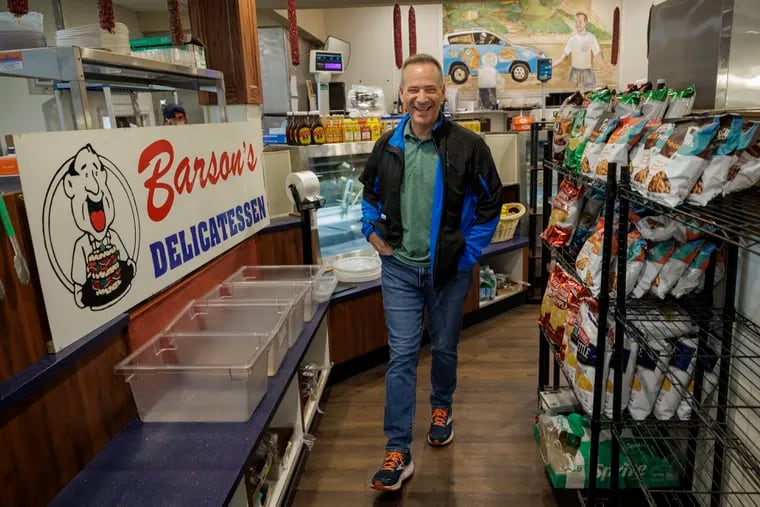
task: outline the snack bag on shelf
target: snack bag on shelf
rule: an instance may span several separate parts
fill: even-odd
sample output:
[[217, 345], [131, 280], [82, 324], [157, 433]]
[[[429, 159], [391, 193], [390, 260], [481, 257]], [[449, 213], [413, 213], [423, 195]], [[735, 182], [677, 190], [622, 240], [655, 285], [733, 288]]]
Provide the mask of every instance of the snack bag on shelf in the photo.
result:
[[547, 333], [552, 342], [561, 346], [566, 330], [566, 326], [570, 317], [571, 312], [577, 314], [582, 299], [590, 296], [589, 291], [579, 283], [572, 277], [563, 271], [564, 276], [557, 289], [554, 306], [549, 320]]
[[547, 229], [541, 234], [541, 238], [551, 245], [559, 247], [567, 245], [571, 238], [581, 212], [582, 193], [581, 188], [575, 186], [569, 180], [565, 179], [560, 185], [558, 192], [553, 201], [552, 206], [552, 210]]
[[[719, 343], [717, 349], [712, 343], [710, 346], [711, 351], [705, 356], [700, 357], [697, 359], [704, 371], [702, 397], [702, 405], [711, 405], [711, 401], [719, 382], [718, 372], [719, 368], [718, 362], [719, 356], [712, 350], [719, 350]], [[687, 394], [681, 398], [675, 413], [680, 421], [689, 420], [692, 413], [694, 386], [693, 377], [689, 383]]]
[[618, 165], [618, 179], [620, 173], [627, 166], [630, 147], [638, 142], [648, 121], [640, 117], [629, 117], [621, 119], [616, 129], [610, 136], [597, 159], [597, 163], [592, 168], [592, 172], [595, 177], [602, 179], [606, 179], [610, 162]]
[[593, 175], [593, 170], [596, 166], [603, 149], [608, 139], [617, 126], [619, 121], [614, 113], [607, 112], [600, 117], [587, 139], [580, 164], [580, 171], [582, 174]]
[[[663, 242], [675, 238], [679, 234], [679, 228], [685, 227], [682, 224], [666, 216], [651, 216], [643, 218], [636, 223], [636, 227], [644, 239], [654, 242]], [[685, 237], [685, 233], [681, 234]]]
[[726, 183], [723, 189], [723, 195], [741, 191], [753, 187], [760, 179], [760, 143], [756, 143], [741, 152], [737, 160], [729, 169]]
[[604, 192], [598, 189], [592, 188], [589, 193], [586, 199], [571, 241], [571, 246], [579, 250], [587, 240], [593, 232], [594, 225], [598, 219], [601, 209], [604, 203]]
[[643, 116], [648, 120], [660, 120], [664, 117], [668, 102], [668, 94], [669, 90], [666, 87], [659, 90], [650, 90], [643, 93], [643, 101], [641, 109]]
[[629, 311], [629, 315], [635, 318], [635, 327], [648, 337], [653, 337], [659, 340], [664, 340], [673, 339], [688, 335], [697, 333], [699, 329], [688, 314], [678, 308], [663, 307], [644, 311], [636, 310]]
[[[586, 137], [590, 135], [591, 129], [596, 126], [597, 122], [605, 113], [609, 111], [612, 100], [612, 91], [608, 88], [604, 88], [600, 90], [591, 92], [587, 96], [588, 102], [584, 104], [586, 113], [585, 117]], [[615, 115], [615, 117], [619, 117], [619, 115]]]
[[[627, 258], [626, 269], [626, 295], [629, 295], [635, 288], [645, 264], [647, 243], [637, 231], [633, 231], [628, 234]], [[610, 270], [610, 297], [617, 297], [617, 286], [618, 278], [617, 274], [618, 262], [614, 258]]]
[[576, 172], [580, 172], [580, 163], [582, 155], [584, 151], [587, 137], [586, 134], [586, 109], [579, 109], [573, 114], [573, 118], [570, 129], [570, 133], [567, 139], [567, 147], [564, 156], [564, 165]]
[[[601, 288], [601, 280], [603, 256], [604, 228], [605, 221], [603, 217], [600, 217], [595, 228], [594, 232], [588, 239], [581, 249], [577, 257], [575, 265], [577, 274], [579, 278], [586, 286], [595, 298], [599, 295]], [[618, 249], [617, 238], [617, 223], [614, 223], [613, 230], [613, 235], [611, 243], [611, 259], [614, 259], [617, 254]]]
[[660, 299], [664, 299], [676, 285], [684, 272], [698, 254], [705, 241], [700, 239], [689, 242], [679, 246], [668, 260], [651, 284], [650, 291]]
[[672, 239], [664, 242], [655, 244], [647, 253], [643, 271], [632, 293], [632, 297], [638, 299], [644, 296], [650, 288], [653, 282], [656, 278], [675, 250], [675, 243]]
[[677, 340], [669, 364], [668, 371], [664, 379], [653, 410], [654, 416], [659, 420], [669, 420], [674, 416], [683, 396], [683, 392], [687, 389], [693, 374], [698, 342], [696, 337], [687, 337]]
[[573, 117], [576, 112], [579, 111], [583, 103], [583, 96], [580, 92], [576, 91], [563, 102], [554, 118], [554, 134], [552, 138], [553, 147], [553, 151], [555, 158], [561, 157], [568, 145], [569, 138], [573, 122]]
[[[701, 176], [694, 186], [687, 200], [696, 205], [704, 206], [715, 197], [720, 195], [727, 180], [729, 168], [739, 159], [734, 153], [737, 149], [742, 138], [744, 122], [741, 116], [733, 115], [728, 126], [722, 126], [716, 137], [716, 147]], [[757, 122], [754, 126], [748, 128], [747, 133], [751, 139], [757, 127]]]
[[707, 159], [710, 155], [712, 143], [720, 127], [720, 117], [699, 119], [691, 119], [677, 122], [675, 128], [665, 143], [656, 155], [652, 154], [646, 183], [647, 197], [669, 206], [674, 207], [680, 205], [689, 194], [702, 173], [707, 163]]
[[709, 265], [711, 255], [717, 248], [713, 243], [705, 242], [702, 246], [697, 254], [682, 275], [671, 292], [674, 297], [679, 298], [696, 290], [697, 292], [701, 291], [704, 286], [705, 273]]
[[580, 318], [576, 356], [575, 390], [579, 401], [588, 415], [592, 414], [594, 397], [594, 385], [597, 363], [601, 360], [601, 367], [604, 368], [603, 376], [606, 380], [612, 349], [610, 344], [606, 342], [605, 354], [603, 358], [598, 358], [598, 326], [597, 315], [590, 311], [590, 307], [582, 307], [580, 311]]
[[634, 116], [640, 114], [640, 106], [642, 95], [640, 91], [634, 90], [625, 93], [615, 99], [614, 109], [615, 113], [621, 118]]
[[634, 420], [642, 420], [647, 418], [651, 413], [657, 398], [663, 380], [665, 366], [669, 363], [672, 351], [672, 344], [659, 338], [648, 338], [645, 345], [640, 346], [628, 405], [629, 413]]
[[648, 128], [645, 135], [643, 135], [638, 144], [635, 145], [630, 152], [631, 187], [640, 194], [646, 196], [648, 195], [646, 185], [649, 178], [649, 169], [651, 160], [664, 145], [675, 127], [674, 123], [664, 123], [652, 128]]
[[[626, 333], [625, 334], [623, 345], [623, 360], [624, 366], [622, 378], [621, 393], [621, 409], [625, 410], [629, 402], [631, 387], [639, 349], [638, 343]], [[610, 357], [609, 375], [607, 379], [605, 393], [604, 412], [605, 416], [611, 419], [613, 414], [614, 383], [615, 369]], [[614, 326], [610, 331], [614, 337]]]
[[669, 103], [665, 117], [669, 119], [674, 118], [681, 118], [687, 116], [691, 113], [695, 99], [695, 86], [693, 85], [681, 90], [670, 90], [668, 95]]
[[557, 265], [554, 268], [549, 277], [542, 301], [540, 309], [539, 323], [548, 337], [549, 324], [552, 314], [556, 307], [556, 301], [558, 293], [567, 276], [563, 269]]

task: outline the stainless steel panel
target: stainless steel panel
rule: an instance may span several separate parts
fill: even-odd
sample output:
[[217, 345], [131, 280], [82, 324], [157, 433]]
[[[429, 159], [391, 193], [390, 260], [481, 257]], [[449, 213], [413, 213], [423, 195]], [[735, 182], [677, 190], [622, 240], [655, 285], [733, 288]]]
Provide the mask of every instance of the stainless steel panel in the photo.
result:
[[315, 145], [298, 147], [290, 147], [291, 161], [291, 165], [292, 171], [299, 171], [310, 170], [309, 163], [309, 159], [324, 157], [335, 157], [359, 155], [368, 155], [372, 150], [375, 143], [371, 142], [339, 143], [335, 144]]
[[732, 26], [734, 13], [734, 0], [723, 0], [720, 39], [718, 51], [715, 102], [715, 109], [722, 109], [726, 107], [729, 76], [729, 67], [731, 52]]
[[725, 107], [730, 109], [743, 108], [752, 108], [757, 109], [760, 105], [760, 60], [758, 56], [758, 48], [760, 48], [760, 11], [757, 0], [733, 0], [733, 23], [731, 31], [730, 59], [727, 71], [727, 89]]

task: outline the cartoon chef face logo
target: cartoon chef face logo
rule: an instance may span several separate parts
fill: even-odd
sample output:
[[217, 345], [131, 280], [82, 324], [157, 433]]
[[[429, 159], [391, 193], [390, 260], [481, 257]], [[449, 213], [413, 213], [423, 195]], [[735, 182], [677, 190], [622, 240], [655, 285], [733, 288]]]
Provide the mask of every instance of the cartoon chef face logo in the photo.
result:
[[43, 230], [47, 255], [60, 281], [72, 294], [77, 307], [98, 310], [110, 307], [127, 293], [136, 274], [139, 239], [139, 223], [134, 196], [124, 177], [112, 162], [97, 152], [88, 144], [80, 149], [59, 168], [48, 189], [43, 210]]

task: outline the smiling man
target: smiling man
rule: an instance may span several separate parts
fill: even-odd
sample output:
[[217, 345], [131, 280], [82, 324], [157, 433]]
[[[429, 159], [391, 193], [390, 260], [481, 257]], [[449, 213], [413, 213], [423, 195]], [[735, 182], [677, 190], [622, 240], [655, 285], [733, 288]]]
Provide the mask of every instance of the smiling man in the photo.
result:
[[106, 307], [126, 293], [136, 272], [136, 267], [120, 237], [112, 227], [115, 217], [115, 209], [113, 196], [108, 184], [108, 174], [99, 156], [90, 144], [79, 150], [71, 162], [63, 180], [64, 192], [71, 201], [71, 210], [75, 224], [82, 234], [74, 244], [74, 254], [72, 260], [71, 277], [73, 281], [75, 302], [78, 307], [96, 309]]
[[426, 308], [432, 349], [431, 392], [431, 421], [426, 442], [435, 447], [446, 446], [453, 441], [452, 404], [456, 385], [457, 349], [465, 298], [471, 283], [473, 267], [490, 241], [498, 222], [502, 187], [489, 149], [479, 136], [445, 118], [441, 113], [444, 91], [442, 70], [438, 61], [429, 55], [419, 54], [409, 58], [403, 65], [400, 92], [407, 113], [395, 130], [385, 134], [376, 142], [360, 180], [363, 185], [362, 232], [382, 258], [382, 290], [391, 359], [387, 367], [384, 427], [387, 440], [384, 464], [371, 480], [371, 488], [396, 491], [415, 470], [411, 454], [412, 432], [416, 403], [416, 370]]

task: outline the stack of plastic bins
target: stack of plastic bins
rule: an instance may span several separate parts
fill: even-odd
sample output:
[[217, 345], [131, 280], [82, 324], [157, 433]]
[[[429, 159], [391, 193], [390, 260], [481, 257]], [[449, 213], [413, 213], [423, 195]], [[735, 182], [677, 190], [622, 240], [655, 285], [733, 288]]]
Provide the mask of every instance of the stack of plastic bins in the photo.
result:
[[311, 290], [309, 282], [242, 282], [240, 283], [227, 283], [217, 286], [199, 301], [217, 303], [230, 303], [267, 304], [291, 302], [291, 307], [286, 322], [288, 338], [288, 346], [292, 347], [296, 342], [304, 326], [304, 317], [307, 292]]
[[269, 349], [269, 340], [265, 335], [257, 336], [234, 335], [218, 336], [197, 334], [183, 335], [158, 334], [114, 367], [115, 372], [124, 376], [129, 384], [141, 419], [146, 422], [243, 422], [249, 419], [267, 391], [267, 368]]
[[205, 335], [224, 339], [230, 336], [247, 336], [252, 339], [262, 338], [269, 344], [268, 363], [267, 371], [269, 376], [275, 376], [288, 348], [287, 320], [292, 304], [288, 302], [279, 303], [213, 302], [195, 301], [189, 305], [171, 325], [166, 329], [165, 334], [187, 336]]
[[318, 302], [314, 297], [314, 287], [322, 284], [326, 266], [318, 265], [272, 265], [270, 266], [246, 266], [242, 268], [225, 281], [229, 283], [252, 282], [271, 282], [288, 283], [301, 282], [308, 283], [310, 288], [306, 296], [304, 311], [304, 321], [310, 321], [315, 313]]

